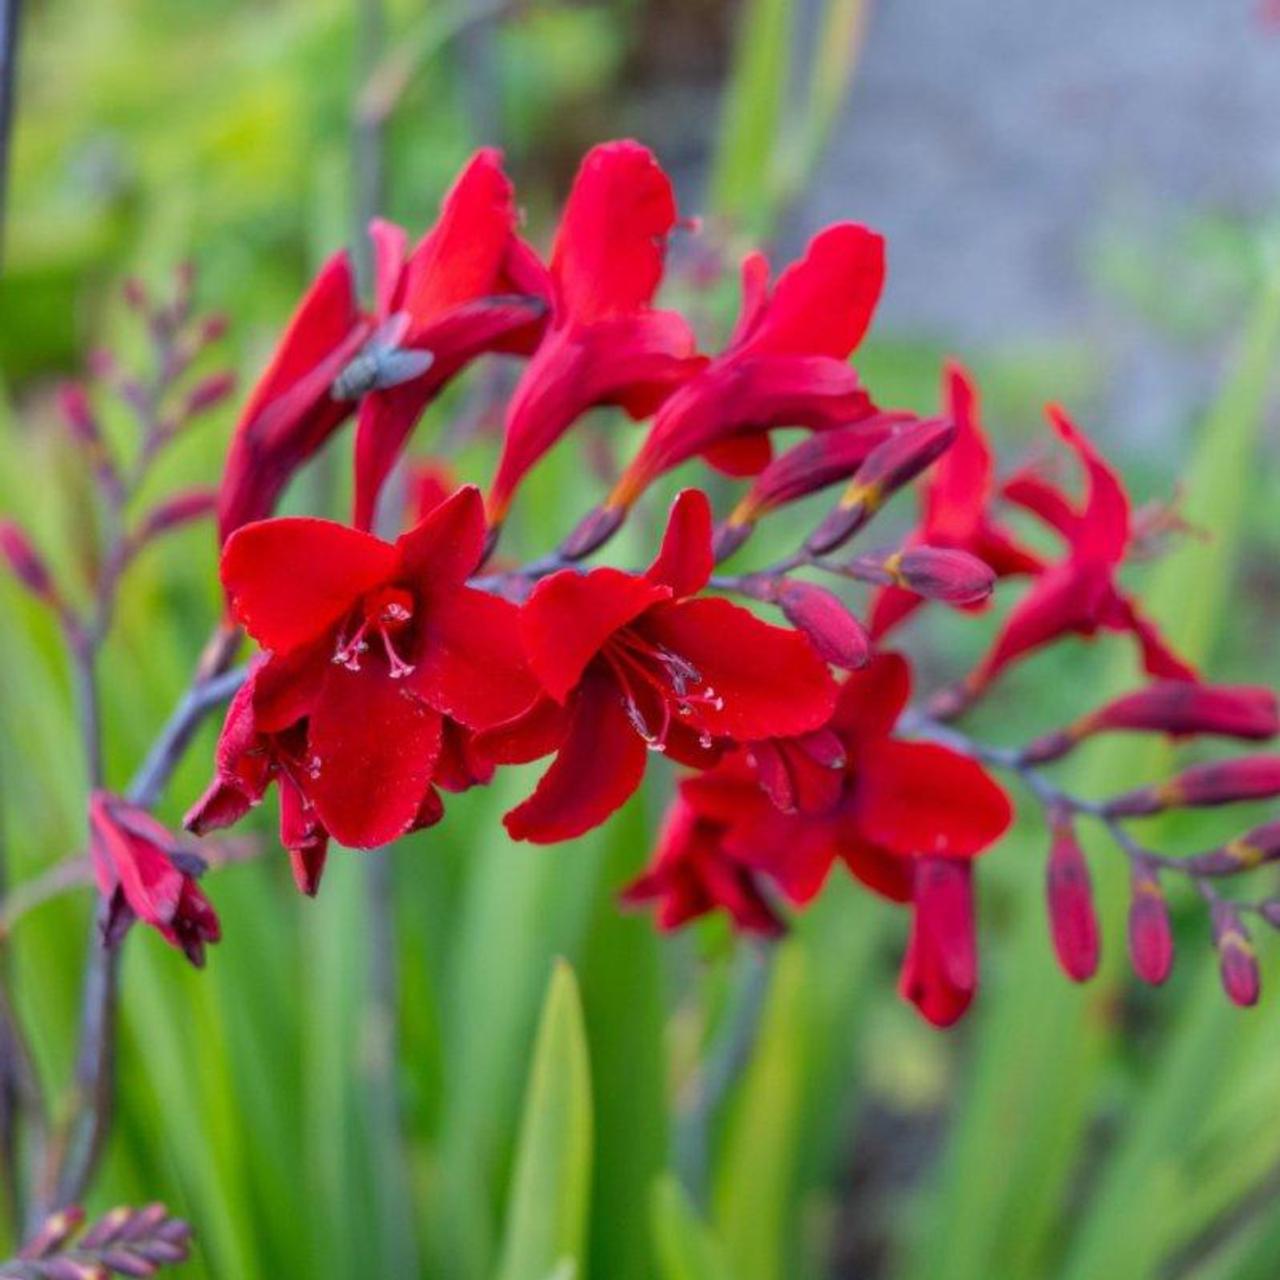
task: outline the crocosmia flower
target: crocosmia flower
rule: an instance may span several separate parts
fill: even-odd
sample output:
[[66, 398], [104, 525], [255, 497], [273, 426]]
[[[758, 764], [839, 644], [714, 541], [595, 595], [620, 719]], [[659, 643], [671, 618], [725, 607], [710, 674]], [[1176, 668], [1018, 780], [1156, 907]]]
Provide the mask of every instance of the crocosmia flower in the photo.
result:
[[551, 257], [553, 307], [550, 329], [526, 369], [508, 407], [503, 451], [487, 503], [491, 522], [500, 523], [520, 480], [584, 411], [596, 405], [618, 405], [637, 420], [646, 417], [701, 364], [692, 330], [680, 314], [651, 307], [663, 273], [666, 243], [678, 216], [670, 181], [647, 148], [625, 140], [597, 146], [584, 158], [564, 210]]
[[[993, 455], [980, 421], [978, 391], [971, 376], [958, 364], [950, 364], [945, 372], [945, 413], [956, 425], [956, 436], [950, 448], [934, 466], [924, 487], [921, 520], [909, 544], [963, 550], [984, 561], [999, 578], [1040, 573], [1044, 566], [1042, 559], [1017, 541], [994, 515], [995, 480]], [[870, 626], [873, 636], [880, 639], [924, 602], [919, 595], [898, 586], [890, 586], [877, 593], [872, 605]]]
[[[436, 807], [431, 790], [447, 717], [471, 729], [487, 728], [519, 713], [537, 692], [519, 649], [514, 605], [465, 584], [482, 556], [485, 533], [482, 503], [477, 489], [464, 487], [393, 544], [329, 521], [304, 518], [278, 519], [246, 526], [230, 539], [223, 553], [222, 577], [234, 615], [272, 656], [258, 674], [257, 729], [275, 733], [306, 718], [303, 788], [323, 828], [342, 844], [364, 849], [385, 843], [417, 825]], [[270, 689], [270, 708], [261, 700]]]
[[89, 813], [91, 862], [98, 887], [108, 907], [103, 940], [108, 946], [117, 943], [136, 919], [156, 929], [169, 944], [182, 951], [195, 966], [203, 965], [206, 945], [220, 940], [218, 916], [194, 879], [205, 867], [198, 857], [180, 848], [171, 833], [145, 811], [105, 791], [95, 791], [90, 798]]
[[518, 216], [512, 186], [502, 170], [500, 152], [490, 148], [478, 151], [445, 197], [438, 222], [406, 257], [406, 236], [398, 227], [379, 221], [372, 228], [377, 257], [377, 322], [399, 316], [404, 329], [396, 345], [399, 350], [430, 353], [430, 362], [420, 375], [390, 386], [372, 388], [361, 403], [356, 434], [356, 525], [371, 528], [378, 494], [424, 408], [463, 367], [481, 353], [494, 350], [531, 352], [541, 333], [549, 298], [549, 282], [545, 268], [516, 234]]
[[1044, 492], [1037, 514], [1054, 525], [1068, 543], [1068, 555], [1045, 570], [1010, 614], [989, 654], [967, 683], [968, 693], [979, 692], [1010, 664], [1066, 634], [1092, 636], [1100, 630], [1128, 632], [1137, 640], [1146, 673], [1163, 678], [1194, 679], [1197, 673], [1168, 647], [1151, 621], [1142, 614], [1133, 598], [1122, 590], [1116, 576], [1132, 541], [1129, 498], [1118, 476], [1064, 412], [1053, 406], [1048, 413], [1055, 430], [1076, 454], [1087, 477], [1086, 497], [1078, 509]]
[[[882, 897], [914, 904], [915, 924], [904, 970], [903, 990], [929, 1019], [944, 1025], [960, 1015], [976, 987], [969, 861], [999, 840], [1012, 814], [1006, 795], [976, 762], [938, 744], [900, 740], [892, 732], [910, 693], [910, 669], [899, 655], [883, 654], [844, 681], [823, 738], [751, 744], [724, 757], [714, 768], [681, 782], [680, 797], [703, 821], [696, 868], [683, 867], [669, 842], [657, 863], [627, 892], [631, 901], [658, 900], [660, 920], [687, 920], [695, 900], [706, 910], [723, 906], [742, 922], [741, 893], [730, 902], [709, 895], [710, 884], [736, 884], [744, 872], [766, 879], [792, 906], [805, 906], [819, 893], [837, 860]], [[840, 782], [833, 788], [820, 785], [823, 770]], [[721, 864], [714, 878], [708, 875], [713, 849]], [[688, 888], [695, 874], [700, 897]]]
[[232, 438], [219, 497], [219, 533], [224, 542], [238, 526], [270, 515], [289, 480], [350, 415], [353, 405], [332, 398], [331, 385], [371, 333], [371, 324], [359, 309], [351, 263], [345, 251], [328, 260], [299, 304], [271, 360], [246, 404]]
[[749, 611], [720, 598], [696, 598], [711, 576], [711, 516], [705, 494], [688, 489], [676, 500], [659, 556], [643, 575], [602, 568], [585, 573], [565, 569], [540, 582], [521, 609], [519, 627], [530, 665], [544, 693], [522, 717], [481, 738], [481, 746], [500, 762], [527, 761], [555, 752], [557, 756], [529, 799], [505, 816], [512, 837], [546, 843], [571, 838], [599, 824], [632, 794], [642, 779], [649, 750], [660, 750], [685, 763], [704, 764], [714, 758], [718, 740], [799, 734], [821, 726], [833, 707], [835, 685], [825, 665], [799, 633], [764, 623]]

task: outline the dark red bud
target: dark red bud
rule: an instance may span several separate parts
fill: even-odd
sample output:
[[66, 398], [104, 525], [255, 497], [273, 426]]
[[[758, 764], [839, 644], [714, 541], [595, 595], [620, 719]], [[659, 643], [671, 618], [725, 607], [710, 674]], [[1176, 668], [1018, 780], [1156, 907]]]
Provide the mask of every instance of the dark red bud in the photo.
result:
[[988, 599], [993, 592], [996, 580], [994, 571], [984, 561], [965, 551], [922, 546], [907, 549], [894, 558], [892, 567], [901, 585], [920, 596], [953, 604], [972, 604]]
[[956, 433], [955, 425], [948, 420], [937, 419], [927, 421], [891, 436], [870, 452], [837, 506], [810, 537], [805, 547], [813, 554], [824, 554], [839, 546], [866, 524], [894, 493], [919, 475], [951, 445]]
[[558, 551], [560, 557], [569, 561], [576, 561], [597, 550], [615, 534], [625, 521], [627, 514], [626, 507], [602, 505], [595, 508], [584, 517], [573, 531], [562, 543]]
[[72, 436], [78, 443], [91, 448], [101, 447], [102, 437], [99, 425], [84, 387], [77, 383], [62, 384], [58, 391], [58, 407]]
[[1053, 834], [1046, 879], [1048, 909], [1054, 948], [1062, 969], [1073, 981], [1084, 982], [1095, 974], [1099, 960], [1099, 933], [1088, 867], [1069, 816], [1054, 818], [1052, 829]]
[[1185, 859], [1185, 866], [1190, 874], [1208, 876], [1225, 876], [1248, 870], [1280, 858], [1280, 821], [1273, 821], [1254, 828], [1216, 849]]
[[138, 277], [130, 277], [125, 280], [121, 290], [124, 298], [128, 306], [137, 311], [145, 311], [149, 305], [149, 297], [146, 287]]
[[1128, 937], [1131, 961], [1135, 972], [1142, 981], [1155, 985], [1163, 983], [1169, 975], [1173, 961], [1173, 938], [1167, 906], [1155, 869], [1143, 863], [1135, 863], [1132, 878], [1132, 896], [1128, 924]]
[[1106, 805], [1105, 810], [1109, 816], [1134, 816], [1159, 812], [1169, 808], [1207, 807], [1242, 801], [1272, 798], [1280, 794], [1280, 756], [1257, 756], [1193, 766], [1160, 785], [1139, 789], [1116, 798]]
[[1162, 732], [1175, 736], [1206, 734], [1247, 739], [1267, 739], [1280, 732], [1280, 712], [1274, 692], [1263, 687], [1202, 685], [1194, 681], [1166, 680], [1156, 682], [1142, 689], [1113, 701], [1083, 719], [1075, 729], [1078, 736], [1105, 730], [1129, 730]]
[[835, 429], [815, 433], [776, 458], [762, 471], [733, 514], [732, 522], [750, 525], [767, 511], [850, 478], [877, 447], [897, 432], [911, 428], [920, 421], [910, 413], [892, 412], [874, 415]]
[[1256, 955], [1238, 910], [1228, 902], [1215, 900], [1212, 910], [1212, 920], [1214, 943], [1218, 951], [1222, 984], [1230, 1000], [1239, 1007], [1249, 1007], [1257, 1004], [1260, 988], [1260, 974]]
[[224, 313], [215, 313], [206, 317], [201, 323], [199, 333], [199, 341], [202, 346], [211, 344], [221, 339], [229, 329], [229, 317]]
[[32, 594], [46, 603], [55, 603], [57, 596], [50, 573], [43, 559], [36, 550], [23, 530], [15, 522], [4, 520], [0, 522], [0, 554], [17, 580]]
[[821, 657], [828, 662], [848, 670], [856, 670], [866, 665], [870, 658], [871, 646], [870, 636], [863, 625], [840, 599], [827, 589], [806, 582], [787, 580], [778, 587], [776, 599], [788, 621], [805, 634]]
[[196, 385], [187, 397], [183, 415], [188, 418], [197, 416], [210, 410], [228, 398], [234, 390], [236, 383], [236, 375], [231, 371], [223, 371], [208, 376]]
[[198, 489], [177, 494], [154, 508], [145, 519], [139, 534], [139, 540], [145, 540], [213, 514], [217, 505], [217, 491], [210, 489]]

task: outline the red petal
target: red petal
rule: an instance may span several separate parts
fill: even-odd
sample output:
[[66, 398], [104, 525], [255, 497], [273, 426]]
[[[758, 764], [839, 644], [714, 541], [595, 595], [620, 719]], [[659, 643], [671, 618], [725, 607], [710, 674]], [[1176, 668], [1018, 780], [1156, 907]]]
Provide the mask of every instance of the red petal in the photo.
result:
[[799, 734], [820, 727], [832, 713], [836, 687], [826, 667], [803, 637], [788, 629], [766, 624], [747, 610], [722, 599], [703, 598], [655, 606], [637, 625], [646, 637], [692, 663], [702, 677], [702, 692], [712, 692], [724, 702], [720, 710], [699, 704], [690, 719], [711, 734], [741, 741]]
[[1051, 423], [1062, 438], [1075, 450], [1088, 476], [1088, 490], [1075, 541], [1077, 551], [1111, 564], [1119, 563], [1128, 547], [1130, 535], [1130, 506], [1128, 497], [1118, 476], [1088, 439], [1070, 420], [1061, 408], [1051, 405], [1048, 411]]
[[565, 206], [552, 255], [551, 269], [564, 310], [581, 322], [638, 310], [651, 302], [663, 272], [666, 239], [678, 217], [671, 183], [649, 150], [630, 140], [598, 145], [584, 157]]
[[767, 435], [763, 434], [727, 439], [712, 445], [703, 453], [704, 462], [724, 474], [735, 478], [756, 476], [768, 466], [773, 458], [773, 447]]
[[936, 743], [885, 741], [860, 757], [856, 781], [855, 813], [859, 825], [870, 841], [902, 855], [920, 854], [965, 859], [981, 853], [1005, 833], [1013, 815], [1007, 796], [978, 763]]
[[584, 574], [565, 569], [539, 582], [520, 611], [520, 633], [531, 668], [549, 693], [562, 702], [581, 676], [584, 669], [612, 633], [670, 595], [670, 590], [644, 578], [607, 567]]
[[895, 902], [908, 902], [912, 895], [915, 865], [915, 859], [895, 853], [869, 841], [851, 824], [842, 824], [838, 848], [840, 856], [852, 874], [863, 884], [882, 897]]
[[373, 848], [394, 840], [411, 827], [422, 805], [439, 751], [442, 730], [440, 714], [371, 664], [356, 672], [332, 665], [309, 723], [309, 748], [311, 752], [309, 790], [323, 824], [338, 842], [352, 848]]
[[977, 986], [977, 961], [971, 869], [967, 863], [928, 858], [917, 861], [915, 881], [915, 908], [912, 931], [900, 979], [900, 993], [917, 1006], [924, 1017], [936, 1026], [950, 1026], [967, 1010]]
[[895, 585], [877, 590], [873, 597], [869, 615], [869, 631], [873, 641], [879, 641], [914, 613], [925, 601], [919, 596]]
[[495, 763], [524, 763], [541, 758], [559, 749], [568, 734], [571, 722], [571, 710], [547, 695], [538, 698], [527, 710], [505, 723], [475, 736], [475, 749], [482, 757]]
[[415, 670], [408, 680], [414, 690], [439, 711], [473, 729], [491, 727], [516, 716], [532, 703], [539, 690], [521, 650], [518, 611], [510, 602], [472, 588], [462, 587], [440, 594], [430, 602], [422, 630], [420, 646], [414, 658]]
[[463, 486], [428, 513], [418, 525], [397, 540], [396, 549], [399, 559], [398, 573], [429, 595], [463, 582], [477, 568], [484, 551], [486, 532], [482, 498], [475, 486]]
[[693, 595], [706, 585], [714, 568], [711, 546], [712, 520], [710, 505], [705, 493], [696, 489], [685, 489], [680, 492], [672, 505], [662, 545], [658, 555], [644, 575], [651, 581], [669, 587], [675, 598]]
[[779, 354], [826, 355], [845, 360], [864, 336], [880, 295], [884, 277], [884, 238], [859, 224], [843, 223], [826, 228], [811, 239], [804, 257], [787, 268], [780, 276], [767, 304], [747, 297], [743, 311], [752, 312], [748, 328], [742, 328], [735, 344], [739, 350]]
[[528, 799], [504, 816], [504, 823], [511, 837], [546, 844], [573, 838], [601, 824], [632, 795], [642, 779], [647, 759], [647, 748], [628, 720], [614, 682], [602, 673], [589, 673], [571, 704], [572, 718], [568, 733], [553, 762]]
[[404, 286], [398, 307], [409, 312], [416, 327], [459, 304], [494, 291], [517, 217], [511, 183], [501, 169], [501, 152], [488, 147], [475, 154], [444, 198], [438, 221], [417, 246], [406, 264]]
[[401, 226], [376, 217], [369, 223], [369, 235], [373, 244], [375, 268], [374, 275], [375, 311], [379, 320], [386, 320], [394, 312], [403, 276], [403, 269], [407, 252], [408, 234]]
[[316, 638], [335, 625], [363, 594], [388, 580], [398, 561], [395, 548], [367, 534], [330, 521], [301, 517], [269, 520], [241, 527], [228, 541], [222, 554], [221, 577], [236, 617], [263, 647], [283, 653]]
[[325, 264], [295, 312], [270, 363], [244, 407], [229, 450], [219, 497], [219, 537], [224, 542], [235, 528], [270, 515], [279, 496], [297, 468], [322, 445], [351, 412], [351, 404], [333, 401], [328, 392], [334, 379], [363, 341], [369, 327], [359, 312], [350, 263], [346, 253], [338, 253]]
[[966, 545], [973, 538], [990, 495], [993, 464], [991, 451], [980, 424], [978, 393], [971, 376], [959, 364], [948, 364], [945, 375], [947, 411], [956, 425], [957, 433], [952, 446], [935, 465], [925, 491], [923, 528], [926, 540], [943, 545]]
[[847, 743], [872, 744], [888, 736], [909, 699], [911, 691], [911, 670], [905, 659], [897, 653], [881, 653], [874, 656], [865, 668], [847, 676], [841, 684], [831, 725]]

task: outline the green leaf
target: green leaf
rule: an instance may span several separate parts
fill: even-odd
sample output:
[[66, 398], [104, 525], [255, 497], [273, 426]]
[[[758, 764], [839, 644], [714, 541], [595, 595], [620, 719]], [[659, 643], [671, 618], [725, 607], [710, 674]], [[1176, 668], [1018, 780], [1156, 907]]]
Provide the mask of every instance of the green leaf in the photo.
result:
[[742, 8], [732, 71], [725, 91], [724, 106], [711, 183], [711, 206], [718, 213], [751, 230], [761, 230], [768, 224], [771, 207], [771, 171], [777, 153], [787, 87], [794, 8], [793, 0], [750, 0]]
[[707, 1225], [697, 1213], [681, 1185], [672, 1174], [664, 1174], [653, 1185], [651, 1211], [654, 1245], [662, 1280], [731, 1280], [731, 1274], [720, 1244]]
[[805, 955], [800, 946], [789, 944], [778, 947], [767, 1005], [756, 1046], [729, 1126], [716, 1182], [716, 1219], [736, 1280], [779, 1280], [794, 1273], [785, 1264], [793, 1243], [790, 1237], [800, 1130], [803, 1110], [804, 1053], [807, 993]]
[[499, 1280], [544, 1280], [563, 1271], [567, 1263], [574, 1263], [580, 1273], [584, 1256], [592, 1161], [592, 1110], [589, 1058], [577, 984], [570, 966], [561, 960], [554, 968], [543, 1010], [533, 1059], [508, 1207]]

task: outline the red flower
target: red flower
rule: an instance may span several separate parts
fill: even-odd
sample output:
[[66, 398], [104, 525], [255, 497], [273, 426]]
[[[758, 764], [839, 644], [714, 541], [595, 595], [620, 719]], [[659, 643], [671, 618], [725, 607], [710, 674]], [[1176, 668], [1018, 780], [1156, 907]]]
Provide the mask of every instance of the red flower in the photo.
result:
[[[205, 793], [184, 818], [184, 827], [200, 835], [234, 824], [260, 803], [272, 782], [278, 785], [280, 801], [279, 840], [290, 856], [295, 882], [302, 893], [316, 894], [327, 856], [329, 834], [320, 820], [310, 794], [312, 779], [306, 717], [296, 718], [288, 696], [289, 666], [261, 657], [255, 660], [249, 676], [230, 703], [215, 753], [215, 776]], [[276, 690], [282, 682], [285, 696], [276, 715]]]
[[[628, 891], [631, 900], [661, 899], [660, 919], [687, 920], [697, 902], [702, 912], [722, 905], [742, 920], [741, 876], [767, 877], [790, 903], [803, 907], [817, 895], [837, 859], [875, 892], [896, 901], [916, 902], [916, 926], [904, 969], [904, 990], [931, 1021], [952, 1021], [972, 994], [972, 914], [966, 864], [1001, 837], [1012, 816], [1006, 796], [977, 763], [940, 745], [895, 739], [891, 731], [910, 694], [910, 671], [901, 657], [886, 653], [846, 679], [825, 733], [807, 738], [749, 744], [705, 773], [683, 780], [679, 796], [700, 818], [697, 866], [687, 868], [678, 858], [679, 842], [669, 842], [648, 874]], [[711, 892], [713, 886], [738, 885], [732, 902]], [[822, 783], [823, 772], [840, 780], [836, 789]], [[708, 870], [714, 852], [722, 864], [713, 877]], [[779, 798], [796, 806], [787, 812], [776, 805]]]
[[545, 692], [523, 716], [480, 739], [482, 748], [498, 761], [528, 761], [553, 752], [558, 754], [531, 797], [504, 818], [511, 836], [543, 843], [572, 838], [599, 824], [634, 792], [642, 777], [649, 749], [660, 750], [685, 763], [704, 764], [716, 758], [715, 738], [743, 739], [801, 733], [819, 726], [831, 712], [835, 693], [830, 673], [800, 634], [767, 624], [725, 599], [691, 598], [706, 585], [712, 569], [710, 508], [701, 491], [685, 490], [675, 502], [660, 554], [643, 576], [603, 567], [584, 574], [566, 569], [539, 582], [520, 612], [520, 632], [528, 659]]
[[666, 241], [678, 217], [670, 181], [647, 149], [634, 142], [621, 141], [597, 146], [584, 158], [565, 207], [551, 259], [554, 300], [551, 327], [525, 371], [508, 406], [505, 443], [488, 501], [490, 521], [500, 524], [521, 478], [585, 410], [597, 405], [619, 405], [636, 420], [648, 416], [676, 386], [700, 366], [695, 339], [686, 321], [675, 312], [653, 310], [651, 304], [661, 279]]
[[812, 238], [804, 257], [785, 269], [770, 292], [768, 260], [760, 253], [752, 253], [743, 263], [743, 305], [739, 323], [725, 350], [662, 405], [642, 448], [607, 500], [607, 506], [624, 509], [658, 476], [701, 452], [712, 464], [736, 476], [759, 472], [772, 456], [767, 431], [779, 427], [803, 427], [816, 431], [842, 426], [873, 413], [872, 403], [847, 360], [868, 329], [884, 280], [884, 239], [861, 225], [846, 223], [832, 226]]
[[1194, 680], [1196, 672], [1169, 649], [1152, 623], [1140, 613], [1134, 600], [1120, 589], [1115, 576], [1131, 545], [1130, 501], [1118, 476], [1060, 408], [1050, 407], [1049, 418], [1059, 435], [1076, 453], [1088, 478], [1086, 497], [1078, 509], [1060, 501], [1042, 505], [1039, 514], [1057, 527], [1070, 545], [1066, 557], [1044, 571], [1009, 616], [993, 648], [965, 685], [970, 694], [982, 691], [1006, 666], [1064, 635], [1073, 633], [1091, 637], [1100, 629], [1131, 632], [1138, 643], [1146, 671], [1154, 676]]
[[219, 495], [219, 534], [223, 543], [239, 526], [271, 514], [280, 495], [297, 469], [326, 442], [352, 411], [352, 404], [336, 400], [329, 394], [334, 380], [371, 332], [369, 323], [359, 310], [351, 264], [345, 252], [339, 252], [325, 264], [297, 308], [269, 364], [247, 402], [232, 439]]
[[420, 525], [391, 544], [333, 522], [302, 518], [265, 521], [240, 529], [223, 550], [222, 576], [235, 616], [272, 656], [258, 675], [252, 703], [256, 731], [277, 734], [306, 719], [306, 792], [324, 829], [346, 846], [367, 848], [383, 844], [438, 814], [431, 787], [447, 716], [472, 729], [498, 724], [522, 710], [537, 691], [517, 646], [515, 606], [465, 584], [482, 555], [485, 533], [482, 504], [475, 488], [464, 488], [433, 510]]
[[514, 234], [518, 219], [512, 187], [501, 168], [501, 153], [491, 147], [477, 152], [443, 200], [439, 220], [407, 258], [405, 232], [389, 223], [376, 222], [371, 229], [377, 251], [377, 320], [404, 314], [405, 331], [396, 345], [402, 350], [431, 352], [432, 361], [424, 372], [397, 385], [370, 390], [361, 403], [356, 436], [356, 525], [365, 530], [372, 526], [378, 495], [407, 438], [427, 405], [465, 365], [486, 350], [531, 351], [539, 339], [550, 290], [545, 270], [531, 249]]
[[117, 943], [136, 918], [151, 926], [198, 967], [204, 964], [206, 944], [219, 941], [221, 931], [215, 911], [193, 878], [204, 871], [203, 861], [178, 846], [169, 831], [143, 810], [118, 797], [100, 790], [90, 796], [89, 812], [91, 861], [99, 890], [108, 903], [108, 915], [104, 927], [104, 946]]
[[[992, 513], [994, 490], [994, 458], [980, 421], [978, 391], [971, 377], [963, 367], [953, 362], [946, 369], [944, 384], [946, 415], [955, 423], [957, 434], [948, 452], [935, 464], [924, 490], [921, 521], [909, 544], [963, 550], [986, 562], [998, 577], [1040, 573], [1044, 566], [1040, 558], [1017, 543]], [[870, 626], [873, 637], [881, 638], [924, 603], [918, 594], [892, 585], [877, 593], [871, 607]]]

